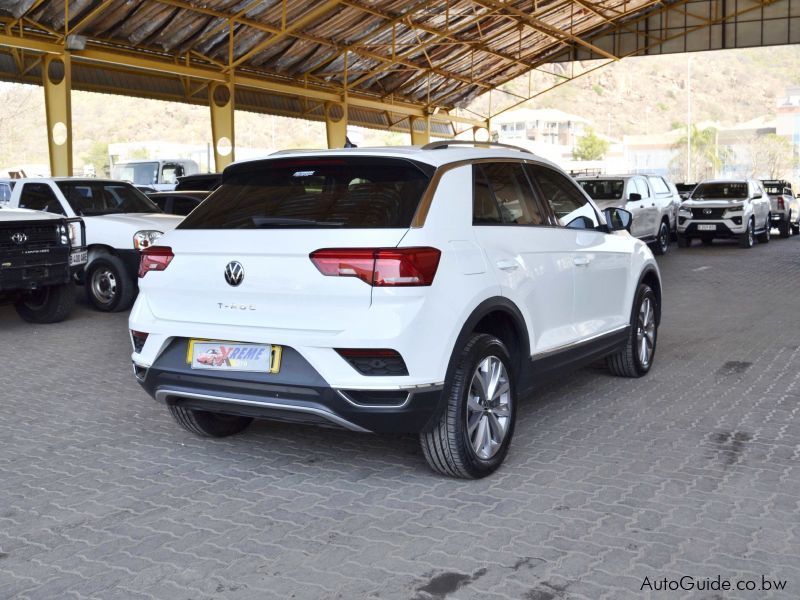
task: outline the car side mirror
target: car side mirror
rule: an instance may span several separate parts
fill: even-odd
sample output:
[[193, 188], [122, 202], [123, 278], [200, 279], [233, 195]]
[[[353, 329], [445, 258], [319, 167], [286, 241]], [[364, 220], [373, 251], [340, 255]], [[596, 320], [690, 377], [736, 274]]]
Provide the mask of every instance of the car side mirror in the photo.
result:
[[627, 201], [638, 201], [642, 200], [642, 195], [639, 193], [631, 193], [629, 196], [629, 200]]
[[762, 193], [760, 192], [755, 192], [753, 196], [753, 199], [757, 199], [762, 198]]
[[630, 228], [633, 218], [632, 214], [626, 210], [614, 207], [604, 209], [603, 213], [609, 231], [618, 231], [625, 230], [630, 232]]

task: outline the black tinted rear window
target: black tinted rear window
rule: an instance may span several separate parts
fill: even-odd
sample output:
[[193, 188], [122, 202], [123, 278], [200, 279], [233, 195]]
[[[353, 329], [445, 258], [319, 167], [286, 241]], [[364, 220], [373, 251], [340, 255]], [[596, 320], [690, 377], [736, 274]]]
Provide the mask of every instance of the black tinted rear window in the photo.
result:
[[180, 224], [180, 229], [327, 228], [405, 228], [410, 226], [414, 213], [429, 182], [433, 168], [399, 159], [363, 157], [331, 157], [302, 159], [278, 159], [238, 165], [225, 172], [222, 185]]

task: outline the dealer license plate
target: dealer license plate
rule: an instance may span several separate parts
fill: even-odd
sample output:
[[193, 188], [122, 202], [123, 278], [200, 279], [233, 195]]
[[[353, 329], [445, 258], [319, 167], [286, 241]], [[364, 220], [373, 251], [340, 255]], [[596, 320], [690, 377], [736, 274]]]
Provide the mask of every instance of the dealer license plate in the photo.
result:
[[698, 224], [696, 228], [700, 231], [715, 231], [716, 229], [716, 225], [714, 224]]
[[222, 371], [233, 371], [278, 373], [280, 369], [282, 347], [277, 345], [241, 343], [221, 341], [195, 340], [190, 340], [187, 352], [187, 361], [193, 369], [200, 369]]
[[69, 264], [70, 266], [74, 266], [84, 264], [88, 261], [88, 251], [84, 250], [85, 251], [78, 251], [70, 253]]

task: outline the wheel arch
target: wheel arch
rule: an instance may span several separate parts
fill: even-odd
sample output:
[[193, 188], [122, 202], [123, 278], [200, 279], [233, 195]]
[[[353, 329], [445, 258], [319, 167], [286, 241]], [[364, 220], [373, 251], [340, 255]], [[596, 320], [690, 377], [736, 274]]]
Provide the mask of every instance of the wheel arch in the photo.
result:
[[116, 255], [115, 249], [105, 244], [101, 244], [93, 244], [88, 246], [87, 251], [88, 249], [87, 265], [97, 258], [102, 255]]
[[656, 269], [652, 266], [648, 266], [642, 272], [637, 283], [636, 290], [643, 283], [649, 285], [653, 291], [656, 297], [656, 322], [660, 325], [662, 306], [662, 290], [660, 277]]
[[494, 335], [503, 341], [515, 362], [514, 367], [518, 376], [522, 372], [530, 356], [530, 343], [528, 327], [521, 311], [512, 301], [505, 297], [495, 296], [485, 300], [476, 307], [465, 321], [452, 349], [447, 370], [447, 377], [450, 378], [455, 367], [457, 350], [465, 345], [470, 335], [477, 333], [488, 333]]

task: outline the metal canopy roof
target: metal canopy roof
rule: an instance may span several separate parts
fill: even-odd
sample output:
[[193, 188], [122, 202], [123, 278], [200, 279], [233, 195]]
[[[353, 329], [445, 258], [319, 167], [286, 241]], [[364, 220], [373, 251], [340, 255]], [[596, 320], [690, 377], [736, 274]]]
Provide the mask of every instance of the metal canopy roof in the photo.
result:
[[[453, 135], [453, 124], [486, 125], [481, 120], [453, 116], [453, 108], [465, 106], [477, 96], [547, 63], [582, 58], [603, 58], [609, 60], [646, 51], [651, 44], [663, 42], [651, 17], [657, 16], [663, 34], [687, 35], [696, 30], [691, 6], [708, 6], [708, 17], [698, 27], [710, 27], [738, 14], [730, 6], [760, 7], [789, 1], [669, 0], [473, 0], [429, 1], [389, 0], [69, 0], [3, 0], [0, 9], [0, 79], [41, 83], [41, 55], [71, 48], [74, 88], [207, 104], [209, 82], [236, 82], [235, 103], [238, 109], [323, 120], [325, 103], [347, 103], [349, 123], [409, 131], [411, 116], [430, 117], [432, 135]], [[683, 23], [670, 22], [669, 15], [683, 12]]]

